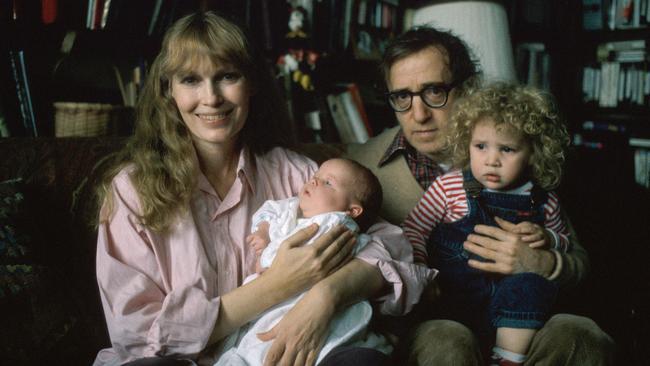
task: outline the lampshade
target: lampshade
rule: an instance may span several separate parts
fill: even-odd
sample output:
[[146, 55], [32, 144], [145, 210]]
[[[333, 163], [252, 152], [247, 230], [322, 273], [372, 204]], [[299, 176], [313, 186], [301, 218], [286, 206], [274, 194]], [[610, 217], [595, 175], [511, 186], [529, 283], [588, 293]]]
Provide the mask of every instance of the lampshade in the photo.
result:
[[419, 8], [413, 11], [410, 15], [413, 19], [406, 19], [405, 24], [418, 25], [429, 25], [439, 29], [449, 30], [464, 40], [477, 60], [486, 80], [493, 81], [505, 81], [512, 82], [516, 81], [511, 41], [509, 35], [507, 14], [503, 5], [497, 2], [483, 1], [444, 1]]

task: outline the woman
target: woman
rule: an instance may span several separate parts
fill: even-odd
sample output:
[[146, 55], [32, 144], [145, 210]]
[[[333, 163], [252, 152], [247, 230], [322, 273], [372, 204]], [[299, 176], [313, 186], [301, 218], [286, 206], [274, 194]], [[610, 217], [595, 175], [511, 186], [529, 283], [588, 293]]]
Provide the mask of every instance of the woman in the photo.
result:
[[[274, 328], [259, 337], [273, 343], [264, 364], [313, 365], [329, 323], [338, 310], [357, 301], [382, 294], [380, 310], [395, 314], [409, 310], [433, 272], [402, 260], [411, 256], [400, 230], [387, 224], [376, 224], [368, 231], [378, 237], [353, 260], [349, 261], [354, 239], [350, 233], [339, 226], [308, 246], [302, 246], [316, 231], [316, 227], [308, 227], [285, 241], [272, 266], [256, 280], [241, 287], [244, 278], [255, 271], [255, 253], [245, 242], [252, 214], [266, 200], [293, 197], [318, 167], [314, 162], [280, 146], [289, 146], [291, 133], [278, 93], [252, 49], [240, 27], [212, 13], [195, 13], [179, 20], [166, 32], [161, 51], [152, 64], [138, 108], [136, 131], [100, 188], [100, 217], [97, 256], [98, 282], [112, 346], [99, 352], [95, 365], [119, 365], [136, 359], [135, 364], [168, 364], [178, 359], [198, 360], [199, 364], [212, 364], [225, 349], [219, 341], [265, 310], [309, 288], [306, 295]], [[374, 350], [347, 347], [333, 350], [321, 364], [376, 364], [386, 359], [384, 355]]]

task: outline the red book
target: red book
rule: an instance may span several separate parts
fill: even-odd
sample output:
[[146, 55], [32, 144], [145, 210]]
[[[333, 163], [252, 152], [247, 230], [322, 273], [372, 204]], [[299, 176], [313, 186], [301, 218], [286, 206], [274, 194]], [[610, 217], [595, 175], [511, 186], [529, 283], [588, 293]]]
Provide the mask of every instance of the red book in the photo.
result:
[[366, 112], [364, 106], [358, 86], [354, 83], [347, 84], [347, 88], [350, 92], [352, 96], [353, 102], [354, 102], [365, 125], [369, 136], [371, 137], [373, 136], [373, 132]]
[[41, 5], [42, 3], [42, 20], [44, 24], [50, 24], [55, 22], [57, 17], [57, 0], [42, 0]]
[[92, 25], [92, 29], [101, 29], [101, 25], [104, 7], [104, 0], [95, 0], [94, 5], [93, 13], [94, 15]]

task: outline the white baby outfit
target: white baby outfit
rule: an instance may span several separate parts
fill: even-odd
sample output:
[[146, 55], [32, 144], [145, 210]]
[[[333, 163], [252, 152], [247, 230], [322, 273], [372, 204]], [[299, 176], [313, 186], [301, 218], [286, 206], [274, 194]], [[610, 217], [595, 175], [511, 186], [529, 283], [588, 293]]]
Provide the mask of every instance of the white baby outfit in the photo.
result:
[[[253, 216], [251, 232], [255, 232], [262, 221], [269, 222], [269, 233], [270, 241], [260, 257], [262, 267], [269, 268], [282, 242], [297, 231], [314, 223], [319, 225], [318, 233], [305, 245], [310, 244], [317, 238], [338, 224], [343, 224], [357, 234], [360, 228], [350, 216], [343, 212], [329, 212], [309, 218], [299, 218], [299, 204], [297, 197], [274, 201], [266, 201], [263, 205]], [[303, 293], [271, 308], [230, 336], [224, 342], [223, 347], [225, 351], [214, 366], [230, 365], [261, 366], [272, 342], [263, 342], [257, 337], [258, 333], [266, 332], [279, 322], [304, 294]], [[372, 314], [372, 308], [367, 300], [350, 306], [335, 317], [330, 325], [329, 334], [317, 358], [317, 365], [335, 347], [345, 345], [373, 348], [386, 353], [391, 352], [391, 347], [385, 339], [367, 330]], [[354, 249], [355, 254], [371, 239], [367, 234], [358, 234], [357, 243]], [[245, 283], [250, 282], [259, 275], [255, 274], [246, 278]]]

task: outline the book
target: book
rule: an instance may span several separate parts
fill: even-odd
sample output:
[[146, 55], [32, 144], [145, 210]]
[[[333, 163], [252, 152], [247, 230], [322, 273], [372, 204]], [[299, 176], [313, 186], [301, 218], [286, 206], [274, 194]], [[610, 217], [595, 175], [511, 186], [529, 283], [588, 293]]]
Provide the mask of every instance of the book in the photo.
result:
[[637, 39], [635, 40], [616, 41], [610, 42], [602, 43], [597, 46], [596, 55], [598, 61], [616, 61], [623, 62], [620, 60], [627, 60], [624, 62], [638, 62], [643, 61], [646, 57], [646, 41], [642, 39]]
[[354, 138], [355, 142], [361, 143], [365, 143], [369, 139], [369, 135], [364, 122], [358, 109], [356, 104], [353, 99], [352, 94], [348, 89], [339, 95], [339, 96], [345, 111], [347, 115], [348, 122], [351, 128]]
[[15, 85], [15, 89], [18, 102], [19, 114], [22, 121], [24, 130], [28, 136], [37, 136], [36, 124], [35, 120], [34, 113], [25, 64], [24, 55], [24, 51], [21, 50], [17, 51], [9, 50], [9, 56]]
[[634, 156], [634, 161], [635, 181], [637, 184], [650, 189], [650, 150], [642, 148], [640, 149], [635, 149]]
[[159, 20], [160, 16], [160, 11], [164, 0], [156, 0], [156, 2], [153, 9], [153, 13], [150, 19], [149, 24], [148, 31], [148, 35], [152, 35], [154, 32], [155, 27], [156, 29], [156, 25]]
[[55, 22], [57, 18], [57, 0], [42, 0], [41, 5], [42, 9], [41, 14], [43, 24], [51, 24]]
[[110, 10], [111, 0], [104, 0], [101, 11], [101, 17], [98, 25], [100, 29], [105, 29], [107, 24], [109, 11]]
[[588, 30], [598, 30], [603, 28], [603, 19], [604, 15], [602, 5], [602, 0], [582, 0], [582, 11], [583, 29]]
[[341, 143], [353, 143], [357, 142], [356, 136], [352, 130], [351, 123], [348, 118], [342, 101], [338, 94], [331, 94], [326, 97], [329, 110], [340, 139]]
[[615, 28], [618, 29], [639, 28], [640, 24], [640, 0], [616, 0], [615, 2], [616, 4], [614, 16], [615, 17], [614, 24]]
[[373, 130], [370, 123], [363, 101], [359, 87], [356, 83], [350, 82], [352, 83], [342, 84], [351, 94], [355, 105], [358, 111], [365, 126], [367, 134], [370, 136], [373, 136]]

